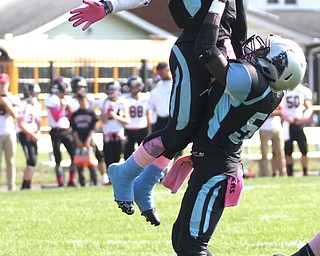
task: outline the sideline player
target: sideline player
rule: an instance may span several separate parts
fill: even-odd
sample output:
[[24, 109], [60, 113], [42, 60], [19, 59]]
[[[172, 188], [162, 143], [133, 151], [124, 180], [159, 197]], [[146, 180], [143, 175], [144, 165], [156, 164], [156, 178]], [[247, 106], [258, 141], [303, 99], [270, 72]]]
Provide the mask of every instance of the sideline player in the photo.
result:
[[73, 187], [77, 186], [76, 183], [76, 175], [77, 169], [73, 163], [73, 161], [75, 150], [75, 146], [74, 141], [72, 135], [72, 131], [69, 120], [71, 116], [72, 112], [72, 105], [71, 98], [67, 95], [71, 90], [70, 88], [71, 86], [68, 79], [59, 75], [58, 77], [54, 78], [52, 88], [53, 93], [46, 99], [45, 98], [44, 104], [47, 110], [48, 116], [48, 123], [51, 128], [50, 133], [53, 148], [53, 152], [55, 160], [55, 169], [57, 180], [58, 186], [60, 187], [64, 186], [64, 175], [63, 170], [61, 165], [62, 155], [60, 150], [61, 142], [65, 147], [69, 155], [71, 160], [71, 164], [69, 169], [70, 173], [69, 180], [67, 185]]
[[26, 166], [24, 170], [23, 180], [22, 184], [21, 189], [31, 189], [31, 181], [33, 172], [36, 165], [38, 152], [37, 142], [40, 137], [41, 115], [41, 105], [38, 100], [38, 95], [41, 90], [39, 84], [31, 83], [24, 85], [23, 90], [24, 97], [21, 101], [21, 105], [19, 109], [19, 113], [17, 119], [17, 126], [18, 138], [22, 146], [22, 148], [26, 157]]
[[291, 90], [288, 90], [282, 101], [282, 103], [284, 110], [283, 118], [284, 120], [283, 124], [285, 137], [285, 155], [287, 167], [287, 172], [288, 176], [293, 176], [294, 174], [293, 166], [294, 162], [292, 155], [293, 151], [293, 142], [296, 141], [299, 147], [301, 154], [301, 159], [300, 159], [304, 177], [308, 175], [308, 158], [307, 156], [308, 148], [306, 136], [303, 129], [306, 123], [310, 122], [313, 113], [312, 106], [312, 91], [307, 87], [301, 84], [300, 84]]
[[123, 148], [125, 140], [124, 129], [124, 125], [129, 123], [128, 102], [122, 97], [120, 97], [121, 91], [120, 85], [118, 81], [113, 81], [105, 84], [105, 91], [108, 97], [105, 99], [100, 101], [98, 105], [101, 112], [101, 127], [103, 134], [103, 150], [105, 161], [107, 168], [108, 168], [110, 164], [120, 161], [121, 155], [123, 152]]
[[[79, 101], [77, 95], [79, 93], [85, 93], [88, 100], [89, 108], [94, 109], [100, 101], [100, 100], [95, 101], [94, 99], [89, 97], [88, 92], [88, 84], [85, 78], [81, 76], [73, 76], [71, 80], [71, 84], [73, 95], [72, 97], [73, 101], [73, 107], [72, 105], [73, 112], [77, 111], [80, 107]], [[101, 184], [104, 185], [109, 185], [110, 183], [107, 173], [107, 170], [104, 157], [102, 152], [96, 145], [95, 150], [95, 155], [98, 161], [98, 169], [101, 175]]]

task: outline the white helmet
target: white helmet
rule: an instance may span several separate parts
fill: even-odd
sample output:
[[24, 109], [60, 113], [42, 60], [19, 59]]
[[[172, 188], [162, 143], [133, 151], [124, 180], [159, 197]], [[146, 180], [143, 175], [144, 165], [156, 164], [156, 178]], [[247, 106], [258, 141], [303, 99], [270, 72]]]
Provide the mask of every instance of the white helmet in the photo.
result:
[[304, 77], [306, 69], [306, 58], [301, 48], [296, 43], [291, 40], [283, 38], [279, 36], [272, 35], [268, 36], [265, 42], [260, 36], [253, 35], [243, 44], [243, 53], [246, 59], [255, 65], [259, 66], [263, 74], [270, 82], [270, 86], [277, 91], [291, 89], [298, 85]]

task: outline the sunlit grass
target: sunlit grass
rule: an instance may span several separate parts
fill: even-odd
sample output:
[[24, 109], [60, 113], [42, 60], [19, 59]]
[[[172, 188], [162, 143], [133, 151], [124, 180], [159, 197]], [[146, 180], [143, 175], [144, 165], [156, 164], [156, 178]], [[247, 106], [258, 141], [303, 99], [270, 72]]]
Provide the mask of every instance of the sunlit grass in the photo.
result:
[[[169, 255], [174, 255], [171, 244], [171, 228], [178, 212], [184, 189], [175, 195], [171, 195], [169, 191], [159, 184], [156, 189], [155, 195], [159, 214], [163, 223], [158, 227], [154, 227], [145, 221], [137, 211], [132, 217], [121, 213], [114, 202], [111, 187], [100, 187], [43, 189], [27, 191], [5, 192], [0, 193], [0, 255], [122, 255], [152, 255], [156, 256]], [[216, 255], [252, 256], [269, 255], [279, 252], [289, 255], [303, 245], [319, 231], [318, 223], [320, 218], [319, 202], [320, 198], [320, 176], [311, 177], [275, 178], [260, 178], [245, 180], [245, 188], [240, 206], [226, 209], [221, 221], [210, 243], [210, 250]]]

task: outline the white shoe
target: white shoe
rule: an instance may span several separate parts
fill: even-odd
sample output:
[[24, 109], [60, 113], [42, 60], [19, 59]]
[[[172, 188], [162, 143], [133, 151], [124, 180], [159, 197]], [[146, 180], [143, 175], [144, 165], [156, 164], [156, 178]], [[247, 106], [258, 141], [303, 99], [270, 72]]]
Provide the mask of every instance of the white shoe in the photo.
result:
[[110, 184], [110, 181], [107, 174], [106, 173], [102, 175], [102, 183], [101, 181], [102, 185], [106, 185]]

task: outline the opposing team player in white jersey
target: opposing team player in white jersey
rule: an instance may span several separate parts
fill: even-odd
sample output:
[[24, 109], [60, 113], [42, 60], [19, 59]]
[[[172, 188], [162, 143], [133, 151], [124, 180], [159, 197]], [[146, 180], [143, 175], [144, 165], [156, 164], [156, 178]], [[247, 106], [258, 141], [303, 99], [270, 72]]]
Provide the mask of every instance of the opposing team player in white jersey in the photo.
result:
[[308, 175], [308, 160], [307, 155], [308, 149], [307, 140], [303, 129], [306, 123], [310, 122], [313, 111], [312, 108], [312, 91], [307, 87], [301, 84], [300, 84], [291, 90], [288, 90], [283, 99], [282, 102], [284, 110], [284, 123], [283, 121], [285, 144], [285, 155], [286, 159], [287, 169], [288, 176], [294, 176], [293, 163], [293, 159], [292, 155], [293, 151], [293, 142], [296, 141], [298, 145], [300, 151], [302, 155], [300, 160], [303, 170], [303, 175], [306, 176]]
[[134, 152], [136, 143], [137, 143], [139, 146], [146, 136], [152, 132], [151, 117], [152, 109], [150, 101], [150, 94], [148, 93], [141, 92], [144, 86], [142, 79], [138, 76], [133, 76], [128, 78], [127, 84], [131, 93], [125, 98], [128, 100], [129, 116], [129, 123], [125, 125], [125, 131], [126, 141], [124, 151], [124, 158], [126, 159]]
[[31, 83], [24, 85], [23, 90], [24, 97], [21, 101], [21, 105], [19, 111], [17, 119], [17, 127], [18, 137], [21, 144], [26, 157], [26, 166], [24, 170], [23, 180], [22, 184], [21, 189], [31, 189], [31, 181], [33, 172], [37, 162], [37, 158], [38, 152], [37, 142], [40, 137], [41, 115], [41, 105], [38, 99], [38, 94], [41, 92], [39, 84]]
[[125, 140], [124, 129], [124, 125], [129, 124], [128, 102], [125, 98], [120, 96], [120, 85], [118, 81], [113, 81], [106, 84], [105, 87], [105, 91], [108, 96], [107, 99], [101, 100], [98, 105], [101, 112], [100, 118], [102, 123], [101, 127], [103, 134], [103, 149], [105, 161], [107, 168], [108, 168], [110, 164], [120, 161], [121, 154], [123, 153], [123, 148]]

